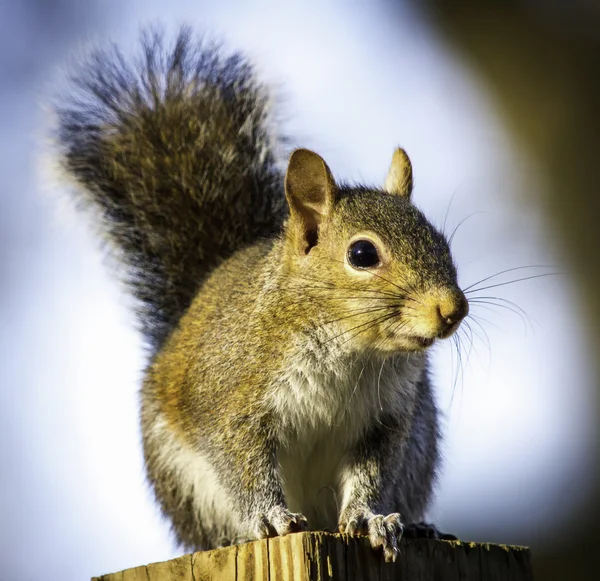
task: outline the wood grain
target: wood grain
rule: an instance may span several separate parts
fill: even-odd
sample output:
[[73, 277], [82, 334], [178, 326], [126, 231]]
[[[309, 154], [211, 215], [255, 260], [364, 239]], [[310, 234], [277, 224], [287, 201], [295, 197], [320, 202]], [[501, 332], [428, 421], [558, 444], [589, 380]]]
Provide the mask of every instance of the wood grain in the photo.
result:
[[385, 563], [381, 552], [372, 550], [366, 538], [320, 532], [302, 533], [262, 540], [225, 548], [186, 555], [170, 561], [132, 568], [121, 572], [94, 577], [92, 581], [488, 581], [529, 581], [533, 579], [530, 555], [528, 548], [501, 545], [467, 543], [458, 541], [402, 540], [399, 557], [395, 563]]

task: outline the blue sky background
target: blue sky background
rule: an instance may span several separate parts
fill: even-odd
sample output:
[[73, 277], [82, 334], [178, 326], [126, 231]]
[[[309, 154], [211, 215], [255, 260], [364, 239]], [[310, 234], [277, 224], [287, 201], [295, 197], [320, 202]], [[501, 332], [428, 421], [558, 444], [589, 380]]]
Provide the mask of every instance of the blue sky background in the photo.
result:
[[[460, 228], [452, 244], [464, 286], [508, 267], [549, 263], [564, 271], [553, 233], [534, 204], [532, 193], [544, 186], [543, 176], [506, 133], [489, 93], [452, 50], [437, 39], [419, 13], [407, 8], [392, 15], [383, 3], [304, 0], [300, 2], [185, 1], [39, 0], [0, 3], [0, 341], [0, 580], [76, 580], [178, 555], [144, 482], [137, 414], [137, 392], [145, 357], [113, 265], [105, 258], [88, 220], [75, 214], [47, 169], [48, 101], [60, 85], [61, 69], [90, 42], [118, 41], [128, 52], [135, 44], [141, 24], [163, 23], [168, 31], [184, 20], [248, 53], [278, 96], [285, 130], [294, 145], [317, 149], [339, 178], [382, 184], [395, 146], [404, 145], [413, 160], [416, 185], [414, 200], [436, 224], [442, 225], [448, 208], [448, 231], [475, 212]], [[480, 333], [461, 374], [450, 342], [435, 348], [434, 371], [445, 427], [445, 468], [430, 516], [443, 528], [469, 539], [547, 546], [558, 539], [557, 523], [574, 522], [589, 493], [585, 470], [598, 451], [591, 448], [594, 432], [585, 342], [575, 294], [566, 275], [492, 289], [495, 295], [517, 302], [530, 317], [525, 321], [505, 310], [472, 309], [481, 316], [490, 344]]]

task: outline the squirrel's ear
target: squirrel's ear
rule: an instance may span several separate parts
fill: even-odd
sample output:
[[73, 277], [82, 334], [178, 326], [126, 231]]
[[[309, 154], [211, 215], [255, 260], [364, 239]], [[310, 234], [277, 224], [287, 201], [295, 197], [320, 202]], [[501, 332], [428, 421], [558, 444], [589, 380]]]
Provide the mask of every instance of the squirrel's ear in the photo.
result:
[[292, 225], [297, 232], [302, 238], [306, 254], [317, 242], [319, 227], [324, 218], [330, 214], [336, 191], [336, 186], [330, 171], [326, 163], [318, 154], [306, 149], [296, 149], [290, 157], [285, 179], [285, 193], [290, 209]]
[[392, 194], [405, 197], [410, 198], [413, 187], [412, 166], [409, 158], [405, 151], [401, 148], [397, 148], [394, 152], [391, 165], [386, 179], [384, 185], [384, 190]]

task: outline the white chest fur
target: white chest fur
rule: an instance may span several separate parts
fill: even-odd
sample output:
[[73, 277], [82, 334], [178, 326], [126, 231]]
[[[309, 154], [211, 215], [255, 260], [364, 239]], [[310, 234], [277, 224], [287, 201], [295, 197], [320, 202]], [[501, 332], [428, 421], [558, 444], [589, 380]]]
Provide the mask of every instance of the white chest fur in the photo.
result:
[[376, 358], [330, 358], [325, 365], [321, 356], [318, 364], [310, 348], [304, 357], [289, 364], [273, 394], [271, 403], [281, 424], [283, 441], [277, 457], [284, 486], [284, 493], [290, 510], [304, 513], [311, 527], [335, 529], [345, 492], [342, 488], [344, 472], [353, 448], [361, 436], [385, 414], [393, 414], [399, 417], [411, 415], [416, 384], [422, 372], [424, 361], [422, 357], [407, 356], [384, 359]]

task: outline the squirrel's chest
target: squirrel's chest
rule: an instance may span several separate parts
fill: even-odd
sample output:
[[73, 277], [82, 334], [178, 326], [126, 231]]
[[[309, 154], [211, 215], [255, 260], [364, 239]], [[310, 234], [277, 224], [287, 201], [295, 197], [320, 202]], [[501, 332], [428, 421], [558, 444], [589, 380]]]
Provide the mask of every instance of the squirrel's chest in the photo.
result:
[[336, 526], [341, 496], [341, 477], [354, 448], [371, 426], [376, 425], [381, 415], [390, 413], [405, 414], [412, 408], [416, 379], [420, 371], [399, 365], [393, 361], [378, 362], [366, 361], [350, 365], [346, 362], [333, 363], [325, 369], [307, 360], [290, 367], [277, 386], [272, 402], [275, 409], [281, 441], [277, 456], [287, 502], [290, 509], [300, 511], [318, 528], [332, 528]]
[[280, 375], [269, 395], [269, 407], [273, 410], [279, 426], [281, 440], [302, 448], [310, 448], [326, 437], [337, 437], [341, 447], [350, 446], [384, 414], [405, 413], [414, 400], [416, 384], [421, 376], [423, 365], [395, 359], [377, 360], [370, 359], [354, 360], [331, 358], [326, 362], [314, 360], [309, 353], [304, 357], [295, 359]]
[[286, 502], [290, 510], [304, 514], [313, 527], [320, 529], [335, 529], [342, 496], [340, 478], [349, 448], [345, 439], [337, 430], [333, 429], [317, 437], [312, 441], [294, 441], [278, 450], [278, 463]]

